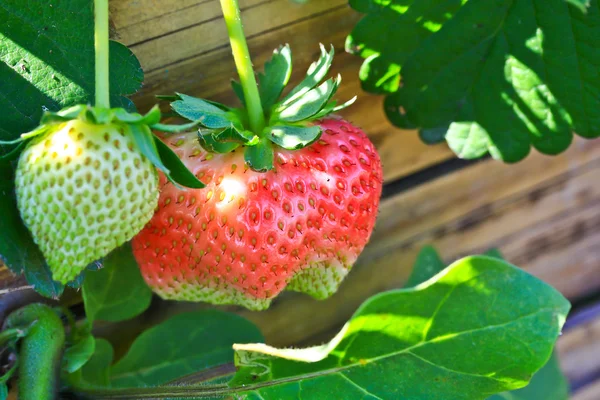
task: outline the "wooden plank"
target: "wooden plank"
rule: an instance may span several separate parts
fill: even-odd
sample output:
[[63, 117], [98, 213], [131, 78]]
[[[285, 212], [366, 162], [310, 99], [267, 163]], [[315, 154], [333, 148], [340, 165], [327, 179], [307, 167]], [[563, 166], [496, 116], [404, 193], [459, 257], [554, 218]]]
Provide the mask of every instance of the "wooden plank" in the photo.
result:
[[567, 377], [575, 386], [579, 387], [595, 379], [600, 379], [600, 314], [598, 317], [566, 331], [558, 341], [557, 348], [560, 357], [561, 367]]
[[576, 392], [571, 398], [571, 400], [596, 400], [600, 399], [600, 380]]
[[[364, 128], [378, 148], [382, 158], [386, 181], [396, 179], [454, 156], [445, 145], [427, 146], [422, 143], [414, 131], [403, 131], [392, 127], [385, 117], [381, 96], [369, 95], [361, 91], [358, 73], [362, 60], [344, 52], [345, 38], [360, 17], [341, 1], [314, 0], [304, 5], [293, 4], [286, 0], [265, 1], [251, 0], [242, 3], [246, 31], [250, 34], [249, 42], [255, 65], [263, 65], [274, 49], [285, 41], [291, 45], [294, 55], [294, 71], [291, 84], [299, 81], [310, 63], [318, 57], [318, 43], [333, 44], [337, 55], [331, 72], [343, 74], [344, 80], [337, 97], [344, 100], [359, 95], [357, 103], [340, 114]], [[146, 72], [145, 85], [133, 99], [141, 110], [146, 110], [156, 102], [155, 95], [172, 93], [176, 91], [235, 104], [229, 85], [230, 79], [236, 75], [223, 22], [219, 16], [218, 2], [186, 1], [182, 2], [143, 0], [133, 2], [118, 0], [113, 7], [113, 19], [119, 39], [125, 43], [134, 44], [132, 48]], [[193, 21], [198, 21], [199, 25], [193, 25]]]

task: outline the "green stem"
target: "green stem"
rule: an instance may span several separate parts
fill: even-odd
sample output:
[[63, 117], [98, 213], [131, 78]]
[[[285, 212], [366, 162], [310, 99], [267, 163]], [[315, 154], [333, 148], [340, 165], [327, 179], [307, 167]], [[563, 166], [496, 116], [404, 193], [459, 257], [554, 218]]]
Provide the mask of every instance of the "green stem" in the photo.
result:
[[93, 400], [105, 400], [126, 399], [130, 400], [134, 399], [138, 400], [145, 399], [167, 399], [171, 398], [186, 399], [201, 399], [205, 398], [209, 399], [220, 398], [230, 395], [234, 393], [243, 391], [244, 389], [230, 388], [225, 385], [215, 385], [213, 386], [175, 386], [171, 387], [165, 386], [159, 387], [137, 388], [78, 388], [73, 391], [79, 398]]
[[95, 90], [96, 107], [106, 108], [110, 108], [109, 71], [109, 13], [108, 0], [95, 0]]
[[8, 316], [4, 328], [8, 330], [13, 329], [28, 329], [28, 333], [21, 341], [19, 348], [19, 365], [18, 396], [20, 400], [51, 400], [55, 398], [58, 382], [58, 376], [60, 371], [61, 359], [65, 341], [65, 332], [61, 320], [51, 308], [42, 304], [32, 304], [19, 309]]
[[237, 0], [220, 0], [221, 6], [228, 31], [234, 59], [239, 76], [243, 91], [251, 130], [257, 135], [261, 136], [265, 125], [265, 118], [248, 48], [242, 25], [239, 7]]

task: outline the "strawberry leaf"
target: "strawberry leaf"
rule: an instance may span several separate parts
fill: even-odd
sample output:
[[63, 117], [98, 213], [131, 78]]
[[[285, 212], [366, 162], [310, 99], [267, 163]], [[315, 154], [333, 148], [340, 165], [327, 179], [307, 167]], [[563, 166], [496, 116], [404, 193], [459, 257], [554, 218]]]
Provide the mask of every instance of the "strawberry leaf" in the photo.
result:
[[250, 322], [237, 315], [211, 310], [210, 311], [194, 312], [179, 314], [144, 332], [134, 342], [126, 355], [110, 368], [111, 386], [116, 387], [143, 387], [160, 385], [189, 374], [232, 362], [233, 354], [232, 344], [242, 340], [259, 341], [264, 340], [259, 330]]
[[[566, 377], [562, 374], [556, 353], [555, 352], [543, 368], [534, 375], [531, 381], [525, 388], [495, 395], [486, 400], [501, 400], [505, 399], [518, 400], [568, 400], [568, 386]], [[439, 256], [436, 250], [430, 246], [426, 246], [420, 252], [414, 265], [412, 273], [405, 287], [412, 287], [422, 283], [428, 280], [446, 268], [446, 266]], [[503, 260], [502, 254], [496, 249], [490, 249], [484, 255]]]
[[95, 338], [90, 332], [82, 337], [72, 346], [68, 347], [65, 351], [62, 359], [63, 365], [63, 369], [69, 373], [73, 373], [83, 367], [89, 360], [92, 356], [95, 350]]
[[298, 126], [283, 125], [281, 126], [275, 126], [268, 128], [270, 131], [267, 136], [272, 142], [283, 148], [290, 150], [296, 150], [307, 146], [318, 140], [321, 135], [321, 128], [317, 126], [308, 127]]
[[[379, 294], [366, 301], [336, 337], [327, 344], [307, 349], [276, 349], [263, 344], [235, 345], [238, 371], [229, 385], [240, 399], [262, 398], [266, 400], [295, 397], [330, 399], [363, 397], [385, 399], [451, 398], [458, 400], [483, 400], [492, 394], [525, 386], [533, 374], [543, 366], [549, 358], [570, 306], [563, 296], [544, 282], [501, 260], [478, 256], [457, 261], [441, 273], [416, 288], [397, 290]], [[335, 391], [323, 389], [335, 386]]]
[[600, 51], [600, 11], [598, 0], [591, 0], [587, 13], [582, 12], [587, 0], [550, 0], [448, 1], [434, 0], [411, 2], [399, 7], [397, 3], [371, 0], [351, 0], [351, 7], [367, 14], [357, 25], [347, 40], [347, 49], [366, 59], [359, 74], [365, 90], [389, 94], [385, 103], [386, 114], [393, 124], [406, 128], [416, 127], [423, 130], [446, 131], [445, 138], [454, 152], [462, 158], [475, 158], [490, 154], [495, 158], [507, 162], [515, 162], [524, 158], [532, 147], [545, 154], [556, 154], [565, 150], [573, 140], [573, 132], [588, 138], [600, 136], [600, 76], [596, 54]]
[[292, 67], [291, 50], [288, 44], [274, 51], [272, 58], [265, 64], [264, 73], [258, 74], [260, 84], [259, 91], [262, 105], [265, 110], [269, 110], [278, 100], [284, 88], [287, 84], [291, 75]]
[[110, 253], [103, 261], [103, 268], [97, 271], [87, 271], [82, 288], [82, 295], [88, 321], [101, 320], [115, 322], [132, 318], [146, 310], [150, 303], [152, 293], [142, 277], [129, 245], [124, 245]]
[[[0, 129], [0, 140], [16, 139], [21, 133], [29, 131], [36, 127], [44, 110], [57, 111], [67, 106], [94, 102], [94, 47], [93, 0], [66, 0], [52, 3], [52, 7], [46, 2], [26, 2], [19, 0], [5, 0], [0, 8], [0, 81], [0, 107], [3, 111]], [[142, 86], [143, 72], [138, 61], [129, 49], [115, 41], [110, 43], [110, 82], [111, 102], [113, 106], [134, 109], [133, 103], [123, 96], [133, 94]]]
[[440, 257], [437, 251], [431, 246], [426, 246], [421, 249], [418, 255], [414, 265], [410, 276], [405, 285], [406, 288], [414, 287], [428, 280], [445, 269], [447, 266]]
[[87, 384], [90, 384], [96, 386], [109, 386], [110, 364], [113, 362], [114, 352], [111, 343], [104, 339], [98, 338], [95, 341], [95, 347], [94, 352], [87, 363], [81, 368], [81, 380]]

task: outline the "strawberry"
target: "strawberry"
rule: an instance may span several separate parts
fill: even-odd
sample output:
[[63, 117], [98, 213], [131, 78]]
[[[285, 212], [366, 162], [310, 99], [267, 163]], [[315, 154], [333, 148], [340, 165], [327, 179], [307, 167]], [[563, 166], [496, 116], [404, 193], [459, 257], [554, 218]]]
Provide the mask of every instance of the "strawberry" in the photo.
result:
[[276, 50], [260, 76], [260, 86], [253, 95], [251, 85], [234, 83], [234, 88], [244, 106], [238, 109], [181, 94], [172, 97], [172, 109], [186, 119], [199, 120], [204, 127], [197, 132], [165, 137], [165, 141], [183, 161], [188, 169], [207, 185], [205, 189], [184, 191], [161, 178], [161, 193], [156, 214], [143, 230], [133, 239], [133, 251], [146, 281], [161, 297], [169, 299], [241, 305], [256, 310], [267, 308], [273, 298], [285, 289], [304, 292], [322, 300], [334, 293], [367, 242], [374, 226], [382, 185], [381, 163], [375, 149], [364, 132], [347, 122], [327, 115], [351, 104], [355, 99], [339, 106], [332, 98], [340, 83], [340, 77], [320, 83], [330, 68], [334, 53], [321, 47], [321, 58], [310, 67], [304, 80], [282, 97], [282, 93], [291, 73], [291, 53], [288, 45]]
[[382, 172], [379, 158], [371, 142], [361, 130], [340, 119], [326, 119], [317, 123], [324, 133], [317, 142], [298, 151], [277, 150], [275, 154], [275, 168], [266, 173], [255, 172], [246, 166], [241, 152], [213, 155], [201, 147], [193, 134], [183, 134], [166, 140], [193, 173], [208, 185], [202, 190], [181, 190], [162, 177], [160, 201], [155, 216], [133, 241], [134, 253], [146, 282], [162, 297], [168, 299], [238, 304], [253, 309], [265, 309], [273, 298], [284, 289], [305, 292], [321, 300], [334, 293], [367, 242], [374, 226], [382, 185]]
[[[147, 123], [156, 124], [160, 118], [158, 108], [154, 109], [146, 116], [126, 113], [123, 109], [97, 109], [86, 106], [76, 106], [57, 113], [47, 113], [38, 129], [29, 134], [23, 135], [21, 140], [30, 139], [20, 156], [16, 171], [15, 185], [18, 208], [23, 220], [46, 259], [55, 280], [64, 283], [71, 281], [89, 265], [132, 238], [149, 221], [158, 202], [158, 176], [155, 165], [173, 178], [173, 173], [162, 162], [160, 152], [165, 159], [176, 160], [174, 175], [185, 175], [184, 167], [176, 156], [159, 140], [157, 147]], [[197, 188], [204, 186], [188, 171], [183, 183]]]

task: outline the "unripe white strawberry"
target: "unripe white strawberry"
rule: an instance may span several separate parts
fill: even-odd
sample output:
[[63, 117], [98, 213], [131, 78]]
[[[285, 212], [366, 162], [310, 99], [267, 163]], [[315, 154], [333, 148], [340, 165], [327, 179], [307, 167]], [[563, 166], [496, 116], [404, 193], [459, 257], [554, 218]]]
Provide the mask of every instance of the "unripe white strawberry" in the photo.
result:
[[94, 124], [78, 118], [67, 122], [54, 124], [50, 131], [34, 138], [21, 155], [16, 172], [16, 190], [18, 207], [25, 223], [45, 257], [55, 280], [65, 283], [75, 278], [87, 265], [107, 255], [110, 251], [131, 239], [151, 218], [158, 201], [158, 176], [153, 164], [141, 153], [127, 125], [118, 123]]

